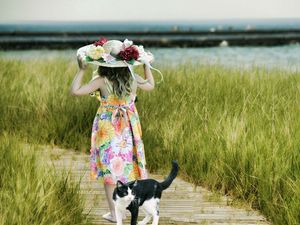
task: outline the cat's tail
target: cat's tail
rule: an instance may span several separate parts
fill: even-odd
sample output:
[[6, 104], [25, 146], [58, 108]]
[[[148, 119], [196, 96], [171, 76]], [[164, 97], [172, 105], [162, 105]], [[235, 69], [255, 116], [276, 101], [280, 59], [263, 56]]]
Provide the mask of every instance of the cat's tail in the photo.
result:
[[172, 163], [172, 169], [170, 173], [166, 179], [162, 182], [160, 183], [163, 190], [168, 188], [177, 175], [179, 167], [177, 161], [173, 160]]

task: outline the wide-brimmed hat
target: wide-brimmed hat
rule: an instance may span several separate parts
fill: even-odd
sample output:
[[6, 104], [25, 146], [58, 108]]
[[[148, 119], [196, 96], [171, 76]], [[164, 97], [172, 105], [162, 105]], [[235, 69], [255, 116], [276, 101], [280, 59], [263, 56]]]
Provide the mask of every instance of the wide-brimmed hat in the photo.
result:
[[164, 79], [160, 71], [150, 65], [154, 60], [154, 55], [149, 51], [145, 51], [143, 45], [134, 45], [132, 41], [126, 39], [122, 42], [118, 40], [108, 40], [102, 37], [97, 41], [79, 48], [77, 51], [77, 55], [80, 55], [85, 62], [99, 66], [110, 67], [128, 67], [133, 77], [134, 77], [133, 66], [136, 66], [144, 64], [148, 65], [152, 69], [158, 72], [161, 76], [161, 81]]

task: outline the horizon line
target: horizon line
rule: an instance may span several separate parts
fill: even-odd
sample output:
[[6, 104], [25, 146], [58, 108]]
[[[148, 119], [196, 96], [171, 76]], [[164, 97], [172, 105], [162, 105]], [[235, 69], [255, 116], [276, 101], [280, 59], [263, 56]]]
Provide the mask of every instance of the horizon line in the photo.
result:
[[0, 24], [4, 24], [35, 23], [135, 23], [139, 24], [144, 23], [189, 23], [210, 22], [214, 22], [212, 21], [220, 22], [225, 21], [223, 22], [230, 21], [261, 21], [266, 20], [264, 21], [279, 20], [299, 20], [300, 22], [300, 17], [280, 17], [258, 18], [243, 18], [233, 17], [231, 18], [212, 18], [190, 19], [179, 19], [175, 20], [173, 19], [165, 20], [159, 19], [146, 20], [140, 21], [142, 20], [14, 20], [0, 21]]

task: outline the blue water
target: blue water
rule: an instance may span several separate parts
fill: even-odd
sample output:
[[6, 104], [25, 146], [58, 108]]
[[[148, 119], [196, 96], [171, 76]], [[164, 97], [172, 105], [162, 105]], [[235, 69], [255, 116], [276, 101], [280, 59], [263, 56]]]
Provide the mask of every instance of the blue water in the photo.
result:
[[28, 31], [47, 32], [51, 31], [64, 32], [77, 31], [75, 32], [90, 31], [95, 31], [99, 32], [104, 31], [168, 31], [176, 30], [183, 31], [197, 31], [224, 30], [222, 31], [231, 30], [245, 30], [250, 29], [263, 30], [282, 29], [286, 30], [295, 29], [300, 29], [300, 18], [296, 19], [245, 19], [236, 20], [232, 19], [216, 20], [206, 20], [186, 22], [181, 21], [143, 22], [103, 22], [99, 21], [89, 22], [42, 22], [20, 23], [0, 24], [0, 32], [7, 31], [11, 32], [16, 31]]
[[[210, 65], [219, 64], [224, 66], [245, 69], [250, 68], [253, 66], [267, 68], [278, 68], [290, 71], [300, 71], [300, 45], [285, 45], [287, 46], [267, 47], [223, 47], [201, 48], [145, 48], [153, 53], [155, 57], [155, 60], [152, 65], [158, 67], [163, 64], [167, 64], [171, 66], [175, 66], [190, 62], [199, 65]], [[69, 49], [67, 50], [38, 50], [6, 51], [0, 51], [0, 57], [25, 60], [30, 59], [50, 59], [59, 56], [76, 61], [76, 49]]]

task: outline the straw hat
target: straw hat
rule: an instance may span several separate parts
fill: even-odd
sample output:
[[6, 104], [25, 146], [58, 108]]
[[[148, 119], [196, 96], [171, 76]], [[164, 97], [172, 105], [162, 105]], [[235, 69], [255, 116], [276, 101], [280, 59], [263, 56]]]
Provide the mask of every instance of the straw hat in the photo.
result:
[[86, 45], [82, 47], [77, 50], [77, 55], [81, 55], [86, 62], [89, 63], [101, 66], [112, 67], [126, 67], [127, 64], [134, 65], [139, 65], [143, 64], [145, 60], [149, 62], [153, 61], [155, 56], [150, 52], [145, 52], [142, 45], [138, 46], [133, 44], [133, 42], [126, 39], [122, 42], [118, 40], [109, 40], [102, 38], [98, 41], [96, 41], [92, 44]]
[[128, 67], [133, 77], [134, 77], [133, 66], [136, 66], [144, 64], [148, 65], [152, 69], [156, 70], [161, 76], [161, 82], [163, 79], [162, 75], [159, 70], [155, 68], [150, 65], [154, 60], [154, 55], [149, 51], [145, 51], [143, 46], [141, 45], [138, 46], [133, 44], [133, 42], [127, 39], [122, 42], [118, 40], [108, 40], [105, 38], [101, 38], [92, 44], [87, 45], [80, 47], [77, 51], [77, 56], [81, 56], [83, 60], [87, 63], [92, 64], [99, 66], [110, 67]]

